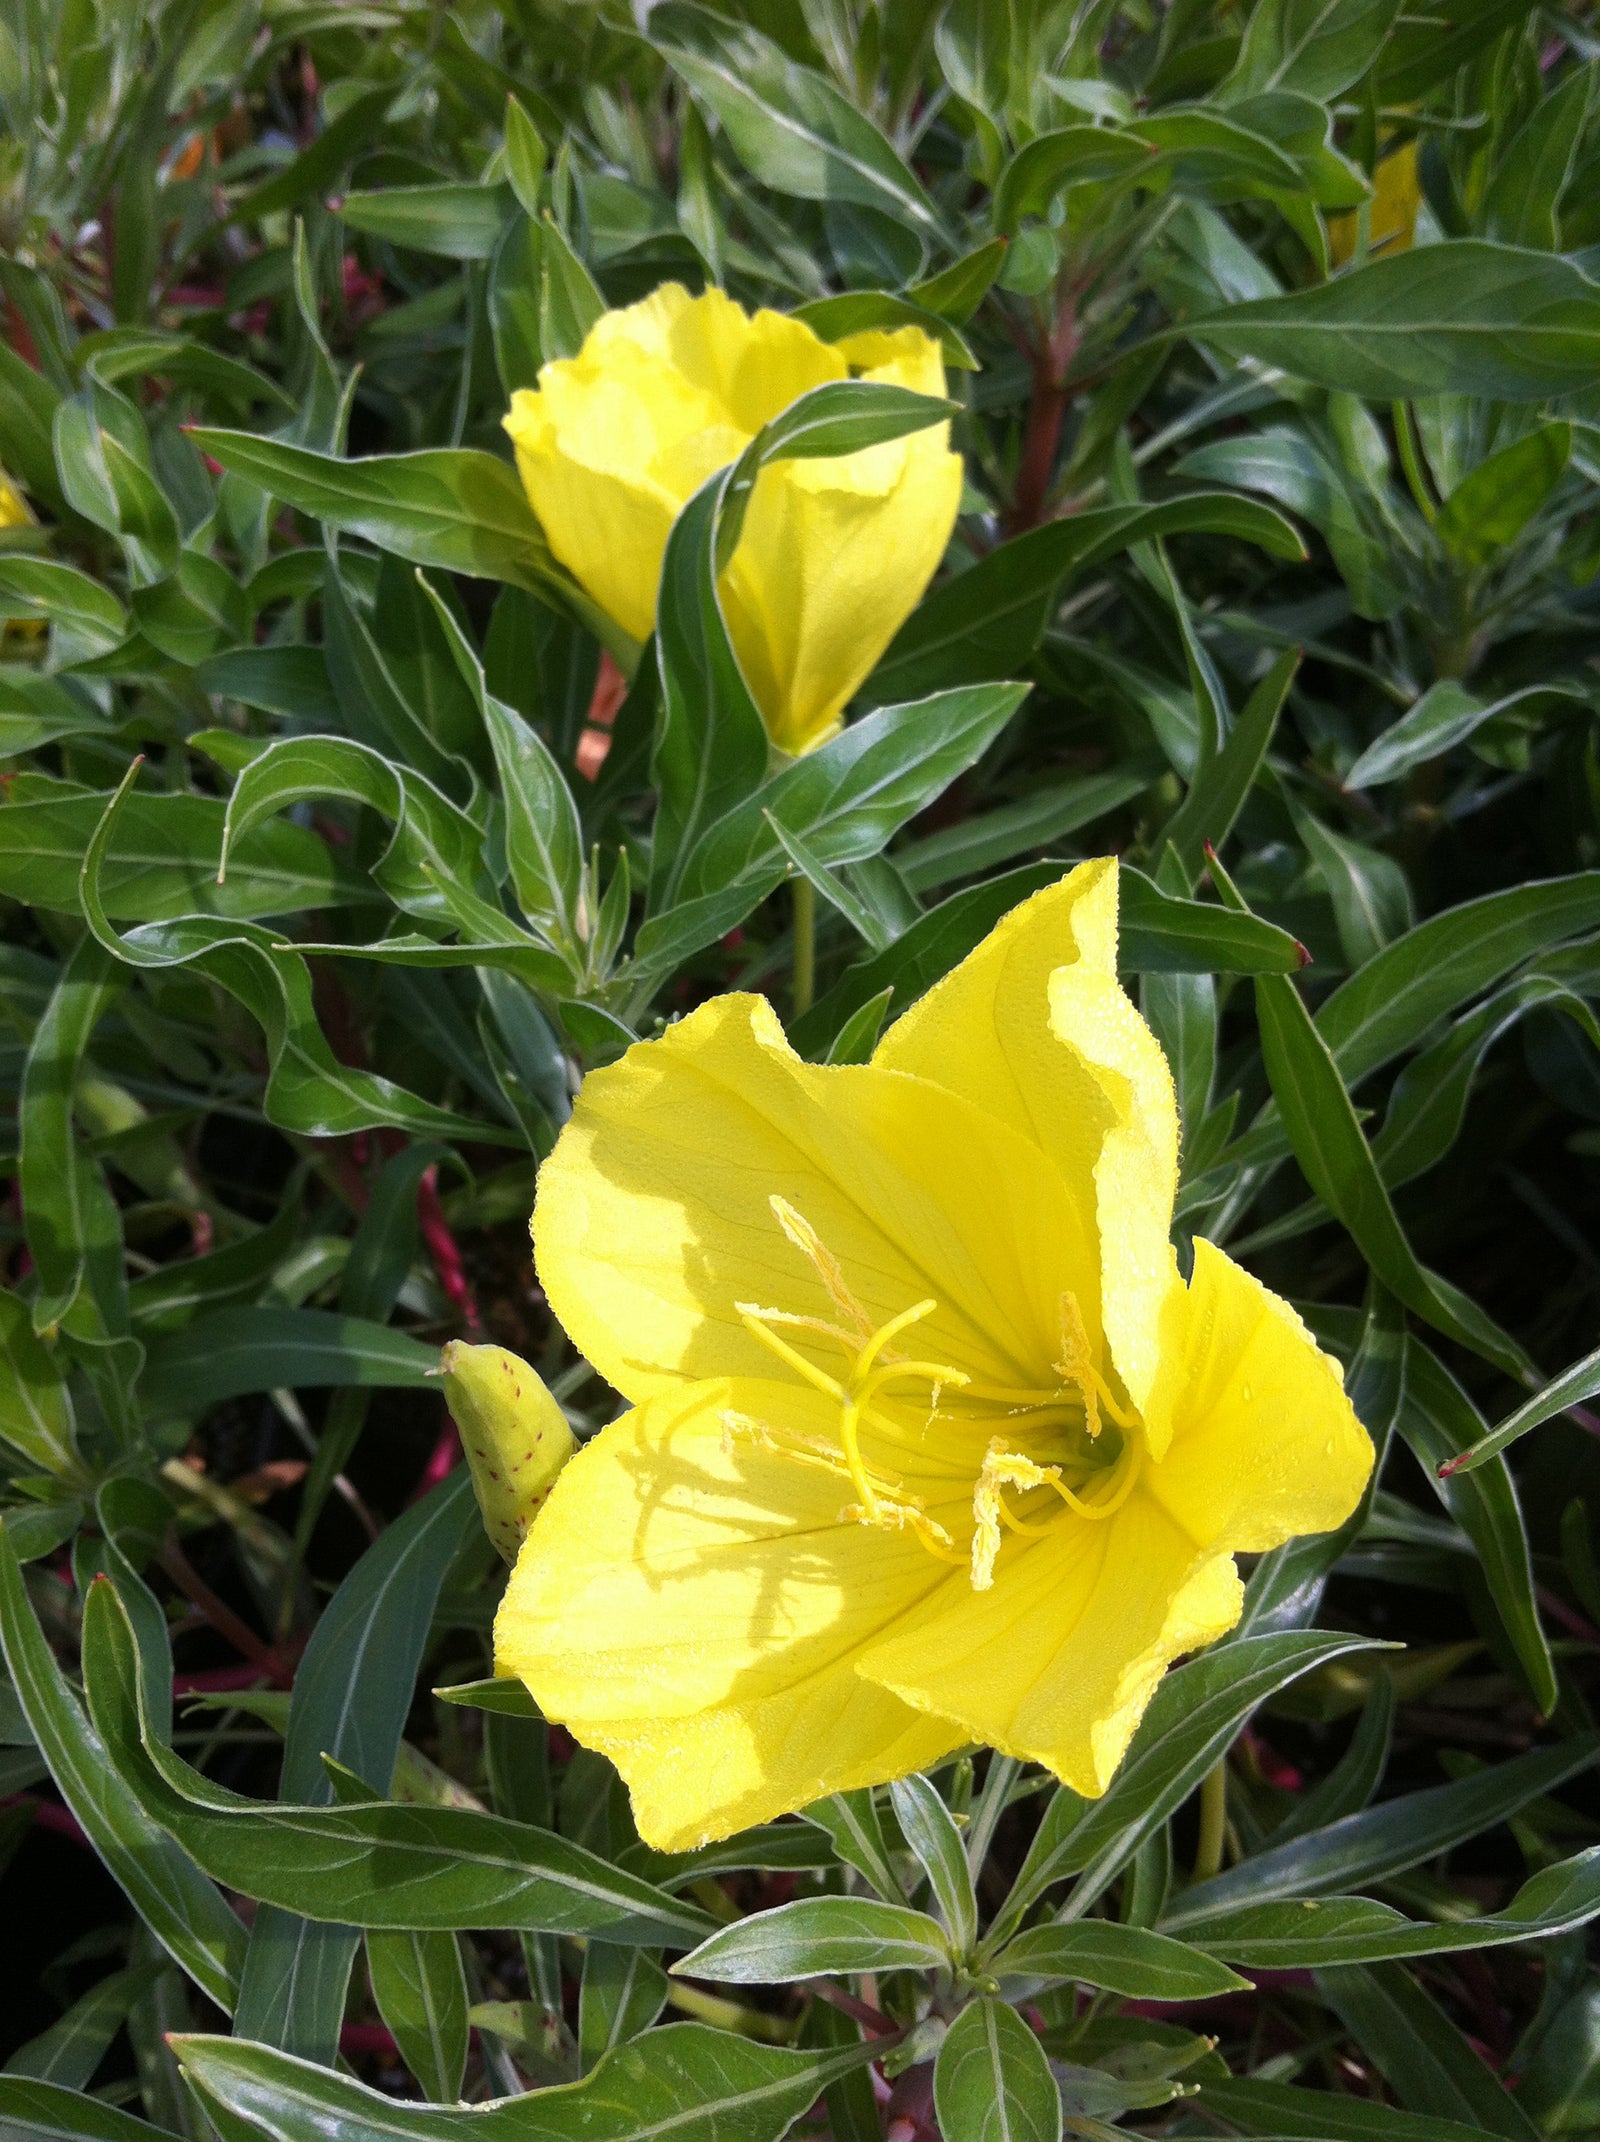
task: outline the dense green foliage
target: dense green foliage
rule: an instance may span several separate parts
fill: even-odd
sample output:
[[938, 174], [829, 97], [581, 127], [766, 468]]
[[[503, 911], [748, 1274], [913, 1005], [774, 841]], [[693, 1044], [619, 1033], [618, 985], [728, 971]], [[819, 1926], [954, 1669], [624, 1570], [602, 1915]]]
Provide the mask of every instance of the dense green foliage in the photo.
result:
[[[1406, 15], [1390, 0], [663, 0], [642, 30], [623, 0], [4, 0], [0, 7], [0, 461], [31, 504], [0, 536], [0, 943], [10, 1135], [0, 1300], [0, 1846], [9, 1992], [0, 2128], [14, 2136], [444, 2142], [473, 2131], [774, 2142], [796, 2121], [846, 2142], [1161, 2133], [1397, 2138], [1600, 2134], [1596, 1680], [1600, 1210], [1600, 139], [1593, 16], [1482, 0]], [[583, 1072], [719, 988], [767, 989], [805, 1054], [846, 1061], [1066, 858], [1121, 856], [1124, 967], [1173, 1063], [1186, 1127], [1180, 1233], [1211, 1236], [1294, 1300], [1347, 1374], [1384, 1466], [1350, 1526], [1262, 1559], [1239, 1632], [1169, 1677], [1103, 1802], [986, 1753], [674, 1861], [643, 1848], [610, 1767], [482, 1683], [499, 1577], [429, 1374], [447, 1337], [489, 1337], [535, 1360], [583, 1433], [615, 1406], [545, 1313], [526, 1250], [533, 1183]], [[500, 432], [509, 392], [664, 279], [807, 313], [824, 337], [915, 317], [943, 335], [969, 489], [947, 565], [868, 683], [846, 733], [786, 775], [718, 758], [736, 671], [714, 621], [715, 513], [679, 522], [657, 650], [622, 643], [551, 559]], [[816, 1001], [794, 1002], [791, 918], [802, 875], [818, 912]], [[1441, 1469], [1514, 1415], [1481, 1463]], [[509, 2098], [489, 2114], [399, 2101]]]

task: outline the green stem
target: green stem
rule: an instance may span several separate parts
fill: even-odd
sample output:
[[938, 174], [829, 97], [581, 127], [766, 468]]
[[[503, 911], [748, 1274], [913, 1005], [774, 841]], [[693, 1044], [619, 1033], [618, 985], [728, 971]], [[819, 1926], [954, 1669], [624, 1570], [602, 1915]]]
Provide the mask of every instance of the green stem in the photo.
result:
[[793, 908], [792, 1014], [797, 1018], [810, 1008], [814, 998], [815, 980], [815, 890], [810, 880], [802, 876], [795, 879], [793, 885]]
[[1393, 403], [1392, 413], [1396, 440], [1403, 470], [1414, 500], [1425, 521], [1431, 526], [1436, 518], [1436, 511], [1427, 486], [1409, 407], [1403, 400]]
[[1202, 1781], [1200, 1792], [1199, 1831], [1192, 1879], [1197, 1883], [1211, 1879], [1221, 1871], [1227, 1820], [1227, 1762], [1224, 1754]]

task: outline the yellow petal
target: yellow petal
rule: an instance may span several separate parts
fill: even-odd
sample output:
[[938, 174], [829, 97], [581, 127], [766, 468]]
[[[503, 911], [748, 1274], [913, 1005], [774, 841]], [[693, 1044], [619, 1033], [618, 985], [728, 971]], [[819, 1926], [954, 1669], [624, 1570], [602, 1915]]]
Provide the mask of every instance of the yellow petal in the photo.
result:
[[[1052, 1031], [1097, 1082], [1114, 1114], [1094, 1167], [1101, 1257], [1101, 1322], [1112, 1357], [1134, 1404], [1143, 1411], [1160, 1362], [1162, 1316], [1168, 1299], [1179, 1282], [1169, 1235], [1177, 1185], [1179, 1133], [1176, 1099], [1170, 1069], [1154, 1036], [1116, 979], [1116, 885], [1114, 868], [1084, 904], [1079, 960], [1054, 972], [1048, 988]], [[1151, 1451], [1159, 1459], [1163, 1448], [1159, 1427], [1148, 1431]]]
[[1089, 1317], [1096, 1302], [1091, 1224], [1036, 1146], [959, 1095], [875, 1066], [812, 1067], [795, 1056], [765, 998], [723, 996], [585, 1081], [569, 1124], [540, 1172], [533, 1228], [537, 1269], [556, 1315], [594, 1367], [631, 1401], [708, 1375], [770, 1375], [771, 1355], [740, 1321], [740, 1302], [835, 1320], [840, 1314], [809, 1261], [784, 1236], [769, 1201], [783, 1198], [820, 1234], [874, 1328], [931, 1296], [938, 1306], [916, 1329], [915, 1352], [995, 1384], [1054, 1384], [1061, 1347], [1060, 1294], [1071, 1289]]
[[[1178, 1128], [1171, 1076], [1158, 1043], [1116, 978], [1117, 865], [1110, 857], [1084, 863], [1013, 910], [977, 948], [891, 1027], [872, 1060], [875, 1066], [905, 1070], [966, 1095], [1017, 1127], [1050, 1156], [1076, 1199], [1097, 1212], [1101, 1265], [1098, 1317], [1124, 1385], [1141, 1409], [1155, 1376], [1163, 1302], [1178, 1280], [1169, 1237], [1177, 1174]], [[1093, 1297], [1083, 1297], [1084, 1315], [1094, 1336]]]
[[834, 1408], [804, 1385], [712, 1381], [644, 1405], [605, 1430], [568, 1465], [524, 1545], [496, 1620], [496, 1671], [523, 1679], [547, 1714], [611, 1757], [628, 1783], [641, 1833], [660, 1848], [679, 1849], [808, 1803], [828, 1792], [891, 1777], [936, 1759], [964, 1736], [943, 1721], [930, 1721], [854, 1672], [861, 1646], [907, 1615], [940, 1583], [944, 1571], [908, 1536], [839, 1521], [848, 1486], [832, 1473], [727, 1433], [729, 1411], [827, 1437], [835, 1424]]
[[1374, 1462], [1372, 1444], [1345, 1394], [1338, 1365], [1320, 1350], [1294, 1311], [1204, 1239], [1196, 1240], [1193, 1281], [1169, 1301], [1164, 1331], [1164, 1356], [1149, 1410], [1171, 1438], [1164, 1460], [1145, 1474], [1149, 1491], [1202, 1549], [1264, 1551], [1298, 1535], [1332, 1530], [1352, 1514]]
[[941, 560], [960, 504], [961, 459], [948, 450], [947, 425], [841, 458], [770, 463], [758, 476], [737, 550], [721, 585], [732, 643], [776, 746], [794, 755], [814, 747], [837, 729], [845, 707], [924, 591]]
[[956, 1574], [910, 1629], [894, 1632], [863, 1652], [859, 1671], [930, 1715], [955, 1721], [970, 1737], [1027, 1760], [1040, 1761], [1084, 1795], [1103, 1793], [1162, 1675], [1173, 1659], [1222, 1635], [1239, 1617], [1243, 1591], [1228, 1555], [1198, 1554], [1190, 1537], [1141, 1487], [1114, 1517], [1096, 1523], [1074, 1519], [1044, 1537], [1003, 1546], [992, 1591], [976, 1593]]

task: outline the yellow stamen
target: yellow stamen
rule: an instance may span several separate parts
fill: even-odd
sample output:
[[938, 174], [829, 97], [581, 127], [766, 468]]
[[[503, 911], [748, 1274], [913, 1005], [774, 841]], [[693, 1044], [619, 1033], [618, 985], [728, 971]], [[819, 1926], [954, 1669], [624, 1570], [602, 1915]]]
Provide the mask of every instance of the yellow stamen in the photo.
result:
[[830, 1296], [848, 1319], [857, 1326], [863, 1339], [870, 1338], [872, 1330], [870, 1319], [849, 1287], [841, 1267], [809, 1222], [781, 1196], [771, 1195], [768, 1202], [786, 1238], [808, 1258]]
[[[1119, 1402], [1098, 1367], [1077, 1299], [1067, 1291], [1060, 1300], [1062, 1358], [1054, 1365], [1062, 1380], [1054, 1388], [982, 1384], [951, 1364], [902, 1357], [893, 1350], [897, 1338], [937, 1311], [935, 1299], [923, 1299], [876, 1326], [817, 1231], [794, 1207], [775, 1195], [768, 1202], [786, 1238], [801, 1251], [852, 1330], [816, 1316], [742, 1302], [735, 1305], [744, 1325], [781, 1363], [839, 1408], [836, 1442], [729, 1412], [723, 1415], [725, 1443], [742, 1436], [773, 1452], [849, 1480], [857, 1499], [840, 1510], [840, 1521], [912, 1534], [937, 1560], [967, 1565], [974, 1590], [991, 1588], [1004, 1530], [1039, 1537], [1075, 1520], [1102, 1521], [1116, 1514], [1133, 1491], [1142, 1469], [1144, 1449], [1139, 1419]], [[963, 1551], [898, 1477], [869, 1462], [860, 1445], [865, 1426], [894, 1434], [894, 1425], [875, 1412], [876, 1401], [893, 1383], [925, 1383], [931, 1392], [928, 1428], [938, 1415], [944, 1391], [1004, 1422], [1013, 1437], [1021, 1430], [1048, 1438], [1047, 1448], [1083, 1435], [1097, 1442], [1108, 1419], [1121, 1431], [1122, 1447], [1111, 1465], [1081, 1455], [1040, 1463], [999, 1435], [992, 1436], [972, 1494], [973, 1533]], [[773, 1327], [811, 1335], [843, 1349], [848, 1363], [838, 1377], [826, 1372]], [[1044, 1520], [1024, 1516], [1007, 1501], [1007, 1490], [1026, 1496], [1045, 1489], [1066, 1506]], [[1080, 1492], [1104, 1481], [1100, 1495]]]

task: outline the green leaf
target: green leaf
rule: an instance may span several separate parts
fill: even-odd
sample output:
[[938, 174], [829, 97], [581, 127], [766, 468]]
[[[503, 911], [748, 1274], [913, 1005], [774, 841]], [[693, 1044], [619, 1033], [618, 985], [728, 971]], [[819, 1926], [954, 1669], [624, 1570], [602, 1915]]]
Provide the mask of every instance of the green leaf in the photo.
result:
[[906, 295], [924, 309], [960, 328], [971, 319], [1006, 262], [1007, 241], [996, 237], [910, 289]]
[[137, 770], [137, 761], [120, 792], [109, 802], [84, 858], [79, 889], [83, 910], [97, 943], [128, 964], [154, 969], [190, 965], [238, 998], [265, 1031], [270, 1067], [264, 1100], [270, 1121], [317, 1136], [390, 1124], [424, 1137], [459, 1135], [509, 1143], [512, 1135], [426, 1103], [383, 1078], [337, 1064], [314, 1016], [310, 977], [304, 963], [284, 941], [248, 923], [226, 924], [195, 916], [170, 924], [147, 924], [120, 939], [112, 929], [100, 899], [99, 880], [103, 857], [111, 842], [120, 805]]
[[1163, 1929], [1175, 1933], [1237, 1905], [1350, 1891], [1387, 1880], [1510, 1819], [1528, 1804], [1591, 1769], [1600, 1758], [1600, 1735], [1590, 1734], [1530, 1752], [1443, 1785], [1405, 1794], [1278, 1845], [1273, 1842], [1215, 1878], [1190, 1888], [1162, 1918]]
[[1382, 400], [1448, 393], [1485, 395], [1508, 401], [1536, 401], [1589, 384], [1600, 365], [1600, 287], [1559, 255], [1461, 238], [1377, 258], [1319, 285], [1287, 295], [1246, 301], [1172, 329], [1233, 357], [1272, 366], [1320, 386]]
[[1566, 686], [1531, 686], [1486, 702], [1455, 682], [1446, 680], [1435, 683], [1358, 757], [1344, 778], [1347, 790], [1378, 786], [1396, 779], [1462, 743], [1486, 722], [1514, 712], [1525, 715], [1558, 713], [1587, 703], [1582, 692]]
[[1162, 831], [1161, 847], [1172, 847], [1191, 883], [1200, 875], [1206, 848], [1222, 849], [1260, 770], [1284, 701], [1299, 665], [1298, 649], [1285, 650], [1254, 689], [1222, 747], [1214, 755], [1203, 753], [1185, 800]]
[[[1456, 1288], [1420, 1265], [1394, 1211], [1324, 1032], [1319, 1031], [1293, 983], [1281, 975], [1258, 975], [1255, 984], [1258, 1022], [1267, 1072], [1295, 1157], [1311, 1188], [1351, 1235], [1377, 1277], [1428, 1323], [1521, 1380], [1526, 1361], [1517, 1345]], [[1212, 874], [1230, 905], [1243, 906], [1219, 864], [1212, 862]]]
[[33, 1470], [75, 1478], [79, 1471], [73, 1410], [62, 1364], [57, 1355], [36, 1336], [28, 1306], [12, 1293], [0, 1289], [0, 1436]]
[[1536, 1604], [1530, 1545], [1513, 1479], [1503, 1454], [1491, 1456], [1471, 1471], [1444, 1475], [1446, 1464], [1481, 1440], [1484, 1424], [1474, 1404], [1429, 1349], [1413, 1336], [1407, 1343], [1406, 1398], [1397, 1423], [1443, 1505], [1476, 1547], [1493, 1610], [1502, 1622], [1538, 1707], [1547, 1713], [1555, 1708], [1559, 1693], [1555, 1670]]
[[1207, 2076], [1202, 2083], [1202, 2102], [1246, 2134], [1267, 2135], [1302, 2142], [1470, 2142], [1482, 2132], [1477, 2126], [1396, 2109], [1383, 2103], [1323, 2089], [1299, 2088], [1254, 2077], [1217, 2079]]
[[458, 1937], [450, 1933], [372, 1932], [365, 1937], [374, 2003], [428, 2101], [449, 2103], [459, 2099], [469, 2047], [468, 1996]]
[[908, 1846], [926, 1874], [952, 1948], [960, 1956], [970, 1951], [977, 1936], [977, 1903], [962, 1837], [939, 1793], [926, 1777], [915, 1774], [891, 1783], [891, 1799], [896, 1819]]
[[829, 2052], [798, 2052], [766, 2046], [699, 2024], [675, 2024], [608, 2053], [585, 2081], [483, 2106], [446, 2108], [415, 2106], [269, 2048], [234, 2039], [185, 2036], [174, 2041], [183, 2072], [227, 2142], [428, 2142], [646, 2142], [669, 2132], [683, 2142], [718, 2142], [732, 2134], [742, 2142], [776, 2142], [834, 2078], [866, 2062], [871, 2048], [856, 2046]]
[[767, 775], [769, 748], [764, 722], [735, 656], [717, 592], [718, 527], [735, 476], [730, 467], [708, 480], [677, 516], [666, 544], [656, 624], [663, 698], [650, 770], [659, 798], [652, 845], [652, 907], [672, 906], [695, 847], [711, 824], [753, 796]]
[[1513, 543], [1549, 497], [1565, 471], [1570, 454], [1572, 432], [1569, 423], [1543, 424], [1482, 462], [1454, 488], [1441, 507], [1433, 524], [1435, 534], [1464, 565], [1481, 566], [1497, 551]]
[[1407, 589], [1392, 560], [1390, 547], [1371, 533], [1346, 476], [1300, 428], [1275, 425], [1247, 435], [1208, 442], [1182, 459], [1176, 472], [1200, 480], [1229, 482], [1263, 493], [1310, 522], [1322, 534], [1358, 614], [1377, 621], [1389, 618], [1403, 605]]
[[1316, 1025], [1350, 1087], [1426, 1035], [1437, 1020], [1498, 981], [1514, 967], [1566, 939], [1600, 926], [1600, 870], [1522, 884], [1462, 903], [1424, 920], [1340, 986], [1319, 1010]]
[[1226, 534], [1254, 544], [1276, 556], [1299, 560], [1305, 553], [1293, 525], [1272, 507], [1228, 493], [1204, 492], [1155, 503], [1091, 508], [1015, 537], [963, 572], [937, 585], [904, 623], [862, 690], [878, 704], [955, 684], [1014, 674], [1036, 648], [1054, 607], [1060, 584], [1069, 573], [1080, 572], [1141, 542], [1176, 533]]
[[[231, 2015], [245, 1950], [245, 1929], [219, 1893], [184, 1850], [147, 1815], [110, 1764], [106, 1748], [67, 1685], [49, 1649], [29, 1601], [6, 1525], [0, 1522], [0, 1644], [32, 1735], [46, 1758], [62, 1798], [143, 1921], [213, 2002]], [[106, 2136], [103, 2142], [125, 2142], [121, 2133]]]
[[736, 155], [759, 180], [779, 192], [810, 200], [850, 202], [872, 208], [931, 237], [939, 234], [938, 216], [918, 180], [873, 123], [823, 77], [791, 61], [779, 47], [758, 31], [681, 0], [667, 0], [650, 14], [649, 42], [718, 118]]
[[1220, 90], [1224, 97], [1273, 91], [1292, 91], [1329, 103], [1365, 77], [1382, 50], [1398, 12], [1397, 0], [1268, 0], [1249, 17], [1238, 60]]
[[1100, 1801], [1087, 1803], [1065, 1790], [1054, 1801], [991, 1932], [991, 1941], [1007, 1936], [1046, 1889], [1073, 1874], [1082, 1875], [1067, 1904], [1065, 1917], [1080, 1920], [1141, 1845], [1185, 1800], [1228, 1747], [1257, 1705], [1304, 1673], [1350, 1651], [1372, 1648], [1369, 1639], [1312, 1631], [1237, 1637], [1165, 1676], [1110, 1787]]
[[57, 2022], [18, 2048], [6, 2062], [4, 2074], [29, 2077], [79, 2091], [86, 2090], [139, 1993], [137, 1975], [127, 1970], [113, 1973], [72, 2004]]
[[542, 217], [539, 241], [539, 348], [545, 360], [575, 357], [605, 309], [604, 299], [584, 265], [548, 211]]
[[681, 1943], [704, 1935], [706, 1917], [551, 1832], [463, 1808], [384, 1803], [331, 1807], [263, 1803], [223, 1791], [141, 1732], [128, 1621], [109, 1583], [92, 1586], [84, 1619], [84, 1674], [90, 1709], [117, 1772], [146, 1813], [228, 1886], [259, 1900], [338, 1924], [421, 1931], [473, 1927], [602, 1933], [610, 1940]]
[[1027, 687], [996, 685], [942, 693], [909, 706], [879, 709], [800, 759], [791, 762], [712, 826], [689, 855], [678, 905], [644, 924], [636, 941], [636, 977], [652, 988], [684, 958], [739, 923], [788, 873], [788, 857], [774, 830], [774, 820], [799, 837], [817, 861], [829, 868], [875, 856], [905, 821], [915, 815], [981, 755], [1016, 709]]
[[1479, 226], [1487, 236], [1515, 244], [1552, 251], [1560, 251], [1559, 209], [1574, 173], [1593, 99], [1596, 69], [1591, 58], [1589, 65], [1572, 68], [1541, 97], [1509, 143], [1499, 148], [1494, 170], [1478, 208]]
[[578, 957], [577, 912], [582, 889], [582, 829], [569, 787], [548, 747], [524, 718], [488, 691], [480, 662], [449, 607], [436, 596], [430, 584], [423, 580], [460, 670], [474, 698], [492, 747], [506, 813], [506, 851], [513, 887], [522, 912], [571, 961]]
[[151, 1416], [196, 1418], [224, 1399], [282, 1387], [422, 1387], [438, 1368], [437, 1347], [423, 1344], [386, 1325], [322, 1310], [256, 1304], [224, 1308], [199, 1316], [178, 1332], [152, 1342], [142, 1392]]
[[[1166, 892], [1129, 864], [1122, 864], [1119, 875], [1119, 965], [1124, 972], [1227, 972], [1286, 975], [1303, 969], [1308, 957], [1303, 946], [1285, 931], [1214, 904], [1188, 900]], [[1255, 929], [1239, 927], [1254, 922]]]
[[585, 1952], [579, 2002], [579, 2052], [586, 2073], [615, 2048], [635, 2040], [657, 2021], [669, 1995], [669, 1982], [657, 1955], [641, 1947], [626, 1948], [592, 1939]]
[[[52, 742], [74, 736], [103, 734], [109, 725], [90, 695], [77, 680], [50, 676], [16, 666], [0, 664], [0, 755], [7, 758], [33, 752]], [[21, 607], [0, 600], [0, 617]]]
[[1411, 1921], [1389, 1906], [1364, 1897], [1289, 1900], [1242, 1907], [1186, 1927], [1186, 1941], [1244, 1968], [1262, 1970], [1316, 1968], [1474, 1950], [1551, 1937], [1589, 1924], [1600, 1915], [1600, 1846], [1534, 1874], [1502, 1912], [1442, 1923]]
[[50, 559], [0, 554], [0, 605], [8, 616], [48, 621], [54, 629], [54, 659], [59, 668], [118, 647], [128, 632], [128, 616], [122, 604], [110, 590], [69, 564]]
[[971, 2003], [954, 2020], [939, 2049], [934, 2074], [934, 2098], [944, 2142], [1060, 2142], [1063, 2128], [1062, 2100], [1040, 2040], [1011, 2006], [985, 1997]]
[[1163, 765], [1153, 757], [1141, 757], [1107, 771], [1032, 784], [1030, 792], [1015, 802], [973, 816], [897, 849], [892, 859], [905, 882], [918, 893], [991, 870], [1028, 851], [1059, 841], [1137, 797], [1159, 777]]
[[1539, 2132], [1491, 2069], [1412, 1977], [1396, 1964], [1318, 1972], [1318, 1988], [1362, 2048], [1369, 2055], [1409, 2110], [1446, 2114], [1485, 2133], [1507, 2138], [1507, 2142], [1537, 2142]]
[[353, 460], [242, 432], [197, 428], [192, 434], [195, 445], [230, 471], [329, 527], [357, 535], [414, 564], [519, 585], [538, 592], [559, 581], [542, 533], [513, 468], [493, 455], [474, 450], [439, 448]]
[[1447, 1461], [1443, 1469], [1448, 1477], [1475, 1470], [1534, 1428], [1600, 1392], [1600, 1349], [1596, 1349], [1553, 1379], [1477, 1441], [1465, 1452]]
[[281, 170], [248, 191], [231, 207], [230, 222], [254, 222], [293, 208], [313, 194], [322, 194], [356, 155], [377, 135], [397, 92], [392, 84], [359, 92], [324, 129]]
[[344, 223], [401, 247], [458, 260], [485, 260], [493, 253], [505, 221], [516, 205], [509, 185], [441, 183], [346, 192], [339, 210]]
[[1069, 1924], [1047, 1923], [1031, 1928], [1008, 1943], [986, 1967], [995, 1978], [1071, 1981], [1111, 1991], [1128, 1998], [1155, 2001], [1205, 2000], [1230, 1991], [1249, 1990], [1249, 1984], [1205, 1954], [1164, 1934], [1110, 1920], [1084, 1919]]
[[[285, 1735], [279, 1797], [315, 1806], [333, 1797], [323, 1757], [332, 1757], [380, 1794], [388, 1790], [441, 1586], [459, 1551], [476, 1533], [477, 1513], [465, 1467], [383, 1531], [354, 1566], [322, 1613], [297, 1669]], [[256, 1914], [240, 1986], [236, 2030], [330, 2065], [336, 2057], [356, 1936], [349, 1928], [305, 1919], [267, 1903]], [[454, 2042], [448, 2035], [451, 1995], [450, 1971], [440, 1965], [441, 1943], [450, 1946], [458, 1982], [462, 1968], [452, 1935], [397, 1932], [375, 1938], [388, 1949], [381, 1963], [369, 1941], [375, 1996], [419, 2080], [426, 2084], [449, 2070]], [[436, 2063], [431, 2077], [411, 2056], [412, 2035]], [[460, 2052], [465, 2059], [467, 1997], [459, 1983]], [[404, 2039], [383, 2004], [390, 1993], [407, 2034]], [[434, 2093], [449, 2098], [459, 2094], [459, 2067], [453, 2087]], [[423, 1977], [431, 1966], [440, 1986]]]
[[898, 1906], [905, 1901], [903, 1888], [891, 1862], [872, 1789], [858, 1788], [828, 1796], [804, 1810], [805, 1820], [823, 1831], [839, 1859], [862, 1874], [884, 1900]]
[[1501, 33], [1525, 23], [1526, 12], [1520, 0], [1460, 0], [1449, 16], [1404, 16], [1398, 19], [1379, 72], [1377, 91], [1384, 104], [1403, 105], [1412, 103], [1454, 74]]
[[995, 190], [993, 213], [996, 229], [1013, 236], [1026, 217], [1044, 217], [1057, 197], [1076, 185], [1099, 185], [1134, 175], [1146, 175], [1153, 184], [1162, 163], [1158, 147], [1140, 133], [1078, 123], [1037, 135], [1016, 152], [1004, 169]]
[[1415, 918], [1409, 881], [1396, 859], [1330, 829], [1291, 798], [1291, 817], [1331, 901], [1341, 951], [1352, 970], [1360, 968], [1414, 925]]
[[675, 1975], [720, 1982], [770, 1984], [806, 1978], [823, 1973], [949, 1968], [951, 1945], [938, 1922], [925, 1913], [870, 1898], [827, 1896], [802, 1900], [753, 1914], [715, 1933], [672, 1968]]
[[0, 2129], [11, 2142], [160, 2142], [166, 2131], [97, 2098], [59, 2084], [0, 2073]]
[[[162, 921], [203, 913], [249, 918], [346, 905], [370, 905], [376, 896], [370, 884], [307, 828], [286, 823], [266, 829], [235, 850], [226, 883], [216, 883], [226, 806], [208, 797], [133, 792], [124, 800], [103, 850], [100, 871], [101, 900], [107, 916], [126, 921]], [[106, 796], [75, 791], [62, 784], [62, 791], [0, 804], [0, 893], [55, 912], [77, 913], [83, 859], [107, 806]]]

